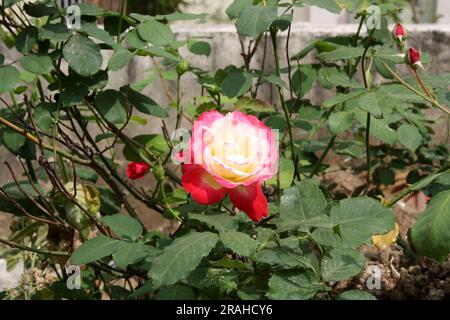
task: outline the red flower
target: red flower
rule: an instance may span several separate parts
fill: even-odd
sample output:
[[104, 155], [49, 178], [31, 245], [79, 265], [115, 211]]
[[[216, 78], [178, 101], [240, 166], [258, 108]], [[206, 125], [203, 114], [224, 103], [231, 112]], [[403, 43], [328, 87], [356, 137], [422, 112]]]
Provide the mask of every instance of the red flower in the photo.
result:
[[393, 30], [393, 34], [394, 38], [399, 39], [401, 41], [403, 41], [406, 35], [406, 32], [403, 27], [400, 23], [397, 23]]
[[225, 116], [216, 111], [202, 113], [194, 124], [188, 152], [183, 153], [184, 163], [182, 169], [182, 184], [185, 190], [190, 193], [194, 200], [202, 204], [211, 204], [219, 202], [228, 194], [233, 205], [248, 215], [253, 221], [258, 222], [264, 217], [268, 217], [268, 205], [267, 200], [262, 190], [262, 182], [269, 179], [277, 172], [278, 150], [274, 132], [254, 116], [249, 116], [237, 111], [229, 113]]
[[421, 55], [419, 51], [414, 48], [409, 48], [407, 52], [407, 62], [412, 66], [421, 65]]
[[126, 173], [127, 177], [133, 180], [141, 178], [145, 176], [148, 172], [150, 168], [150, 167], [147, 163], [143, 162], [129, 162], [127, 168]]

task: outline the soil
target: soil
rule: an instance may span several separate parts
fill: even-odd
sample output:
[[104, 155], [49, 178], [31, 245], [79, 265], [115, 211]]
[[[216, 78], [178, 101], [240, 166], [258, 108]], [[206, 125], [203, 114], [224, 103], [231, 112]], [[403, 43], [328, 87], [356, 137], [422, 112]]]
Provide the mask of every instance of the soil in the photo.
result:
[[[353, 289], [369, 292], [379, 299], [395, 300], [418, 299], [437, 300], [450, 299], [450, 259], [441, 264], [428, 258], [414, 256], [409, 250], [409, 232], [418, 217], [424, 210], [429, 199], [423, 192], [416, 192], [398, 202], [394, 208], [397, 222], [400, 228], [400, 236], [406, 245], [406, 249], [396, 244], [383, 251], [372, 246], [362, 248], [367, 259], [365, 271], [357, 278], [351, 281], [341, 282], [335, 286], [335, 293]], [[354, 172], [338, 170], [324, 176], [322, 182], [333, 194], [340, 194], [347, 197], [354, 193], [358, 186], [365, 184], [366, 177], [365, 173], [358, 174]], [[382, 189], [384, 198], [389, 199], [407, 186], [406, 180], [407, 172], [397, 174], [395, 184]], [[374, 284], [373, 278], [374, 270], [381, 270], [380, 288], [369, 289], [370, 284]]]

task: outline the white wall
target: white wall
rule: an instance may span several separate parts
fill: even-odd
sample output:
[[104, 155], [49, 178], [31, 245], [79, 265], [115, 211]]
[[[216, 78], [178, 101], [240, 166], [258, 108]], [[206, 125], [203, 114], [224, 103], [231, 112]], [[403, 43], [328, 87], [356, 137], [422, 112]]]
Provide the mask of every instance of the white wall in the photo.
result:
[[[294, 17], [296, 22], [310, 22], [316, 24], [325, 24], [330, 25], [335, 24], [352, 22], [352, 15], [345, 12], [337, 15], [320, 8], [311, 6], [308, 6], [304, 8], [296, 8]], [[183, 8], [183, 11], [198, 13], [208, 13], [212, 21], [223, 22], [229, 21], [224, 11], [234, 0], [186, 0], [187, 6]], [[440, 17], [437, 24], [450, 24], [450, 0], [437, 0], [437, 12]], [[412, 16], [408, 7], [403, 15], [406, 23], [408, 19]], [[426, 2], [431, 0], [421, 0]]]

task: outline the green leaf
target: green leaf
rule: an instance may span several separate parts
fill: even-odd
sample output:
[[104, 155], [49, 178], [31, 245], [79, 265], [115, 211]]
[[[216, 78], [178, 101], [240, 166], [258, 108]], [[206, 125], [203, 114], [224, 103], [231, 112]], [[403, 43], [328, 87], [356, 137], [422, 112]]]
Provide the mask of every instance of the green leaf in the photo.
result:
[[20, 74], [18, 70], [14, 67], [10, 66], [1, 66], [0, 69], [0, 94], [7, 92], [8, 92], [14, 89], [16, 84], [19, 80], [20, 78]]
[[25, 28], [24, 28], [17, 36], [15, 45], [18, 51], [22, 53], [22, 54], [26, 54], [31, 51], [31, 50], [36, 43], [38, 38], [39, 32], [37, 28], [33, 26], [29, 26]]
[[81, 13], [81, 15], [90, 16], [96, 16], [96, 17], [104, 15], [105, 11], [105, 10], [98, 6], [94, 4], [86, 3], [77, 3], [77, 5], [80, 9]]
[[325, 281], [330, 281], [330, 282], [346, 280], [351, 278], [359, 274], [363, 269], [365, 264], [365, 260], [364, 256], [361, 252], [357, 250], [341, 249], [335, 249], [330, 252], [330, 257], [326, 256], [322, 259], [321, 268], [321, 272], [323, 277]]
[[194, 300], [196, 299], [196, 295], [193, 289], [185, 285], [181, 284], [178, 284], [172, 287], [161, 287], [158, 293], [155, 297], [155, 300]]
[[281, 78], [274, 74], [270, 74], [270, 75], [263, 76], [263, 78], [264, 80], [277, 86], [285, 89], [289, 89], [288, 85], [284, 82]]
[[13, 153], [17, 154], [20, 150], [21, 147], [25, 144], [27, 140], [26, 137], [19, 133], [11, 129], [7, 128], [6, 128], [1, 131], [2, 135], [1, 134], [3, 144], [7, 149]]
[[114, 43], [114, 39], [108, 32], [103, 29], [99, 28], [96, 23], [92, 23], [90, 22], [88, 23], [82, 23], [81, 26], [81, 31], [85, 32], [85, 33], [94, 38], [104, 42], [105, 43], [112, 46]]
[[347, 94], [340, 93], [333, 97], [333, 98], [326, 100], [323, 104], [324, 108], [329, 108], [338, 104], [343, 103], [360, 96], [365, 93], [365, 90], [357, 90]]
[[242, 35], [251, 37], [256, 38], [264, 32], [269, 28], [273, 21], [277, 19], [277, 8], [274, 6], [261, 6], [258, 5], [254, 6], [248, 6], [244, 7], [237, 20], [236, 25], [238, 33]]
[[68, 29], [65, 24], [61, 23], [57, 23], [53, 24], [48, 23], [46, 24], [40, 28], [39, 33], [39, 38], [42, 40], [50, 40], [58, 42], [64, 42], [68, 40], [70, 38], [71, 34], [71, 30]]
[[61, 103], [65, 106], [75, 106], [83, 103], [84, 102], [84, 98], [88, 95], [89, 91], [88, 87], [86, 85], [78, 83], [71, 83], [73, 84], [67, 86], [63, 88], [60, 98], [61, 98]]
[[341, 239], [335, 232], [332, 227], [319, 227], [314, 230], [311, 235], [312, 239], [316, 242], [323, 245], [337, 247], [342, 241]]
[[345, 243], [350, 246], [356, 246], [369, 241], [372, 235], [386, 233], [394, 228], [394, 216], [391, 209], [382, 206], [379, 201], [366, 197], [341, 200], [338, 205], [332, 207], [330, 214], [332, 221], [335, 225], [339, 225], [340, 234]]
[[226, 10], [226, 13], [230, 19], [232, 19], [237, 18], [243, 9], [248, 6], [252, 6], [253, 4], [253, 0], [234, 0], [228, 7]]
[[63, 54], [65, 59], [68, 63], [70, 68], [82, 76], [90, 76], [96, 73], [100, 70], [102, 62], [102, 57], [100, 51], [100, 49], [97, 44], [88, 38], [84, 36], [78, 34], [71, 37], [69, 41], [65, 45], [63, 49]]
[[[280, 179], [280, 188], [283, 189], [289, 188], [291, 186], [295, 171], [294, 165], [291, 159], [280, 158], [279, 162], [280, 170], [279, 181]], [[267, 181], [267, 183], [273, 185], [277, 185], [277, 177], [276, 175], [271, 178], [271, 179]]]
[[252, 76], [247, 73], [240, 70], [234, 70], [226, 75], [221, 85], [221, 88], [224, 94], [229, 98], [238, 97], [244, 94], [250, 89], [252, 82]]
[[297, 1], [296, 6], [302, 6], [306, 4], [309, 5], [315, 6], [326, 10], [336, 14], [340, 13], [342, 7], [337, 4], [335, 0], [302, 0], [298, 2]]
[[315, 49], [316, 41], [312, 41], [296, 54], [292, 56], [291, 55], [291, 60], [300, 60], [302, 59], [309, 53], [314, 49]]
[[99, 260], [111, 255], [117, 250], [121, 243], [120, 241], [112, 239], [103, 235], [100, 235], [95, 238], [89, 240], [81, 245], [72, 255], [70, 259], [71, 263], [78, 265], [85, 264]]
[[446, 190], [440, 192], [430, 200], [425, 211], [420, 215], [412, 229], [411, 236], [415, 248], [419, 254], [433, 258], [439, 261], [444, 261], [450, 252], [450, 190]]
[[[5, 192], [25, 209], [27, 213], [31, 214], [35, 216], [39, 216], [44, 214], [41, 209], [37, 207], [33, 201], [34, 201], [41, 196], [38, 193], [31, 184], [27, 181], [19, 181], [20, 189], [14, 182], [5, 185], [2, 187]], [[13, 202], [1, 195], [0, 196], [0, 211], [7, 212], [20, 217], [24, 215], [23, 212], [16, 207]], [[37, 190], [45, 197], [47, 193], [38, 185], [36, 185]], [[25, 191], [30, 197], [34, 199], [32, 202], [21, 190]]]
[[174, 62], [179, 62], [180, 60], [180, 58], [176, 56], [164, 49], [160, 47], [153, 46], [147, 49], [145, 49], [143, 50], [149, 54], [149, 55], [154, 56], [165, 58], [170, 60]]
[[202, 41], [193, 40], [189, 40], [188, 43], [188, 47], [189, 51], [195, 54], [199, 55], [203, 55], [207, 57], [209, 57], [209, 56], [211, 52], [211, 46], [208, 42]]
[[[165, 139], [162, 135], [158, 135], [154, 134], [155, 135], [138, 135], [132, 139], [141, 145], [145, 146], [151, 152], [158, 156], [168, 152], [169, 148]], [[142, 161], [142, 159], [139, 152], [143, 152], [145, 155], [145, 150], [142, 148], [134, 148], [135, 146], [132, 147], [130, 144], [126, 144], [123, 150], [123, 154], [125, 158], [129, 161], [133, 161], [137, 162]]]
[[147, 253], [147, 248], [145, 245], [138, 243], [131, 243], [122, 241], [118, 243], [117, 250], [113, 253], [112, 257], [116, 265], [120, 268], [124, 270], [130, 265], [134, 264], [146, 257]]
[[140, 37], [144, 40], [155, 45], [160, 46], [166, 46], [172, 44], [176, 40], [174, 34], [168, 25], [162, 23], [155, 20], [150, 20], [145, 22], [138, 25], [137, 29]]
[[357, 88], [362, 87], [359, 83], [355, 81], [350, 79], [348, 75], [345, 72], [333, 67], [323, 67], [319, 70], [318, 77], [319, 82], [322, 86], [328, 89], [338, 86], [342, 87]]
[[200, 263], [202, 259], [208, 255], [210, 251], [214, 248], [218, 240], [218, 236], [216, 234], [209, 232], [195, 232], [175, 239], [172, 244], [165, 248], [161, 255], [157, 256], [152, 263], [152, 267], [149, 272], [149, 276], [154, 280], [155, 286], [168, 285], [174, 284], [178, 281], [187, 277]]
[[291, 220], [301, 222], [320, 215], [324, 213], [324, 209], [328, 206], [324, 196], [315, 182], [310, 179], [306, 179], [297, 183], [293, 186], [285, 190], [281, 198], [280, 209], [280, 215], [283, 220]]
[[121, 91], [128, 100], [129, 103], [139, 111], [145, 114], [150, 115], [161, 118], [165, 118], [169, 116], [167, 110], [160, 106], [159, 104], [149, 97], [142, 94], [134, 90], [127, 86], [121, 87]]
[[299, 251], [285, 246], [280, 246], [278, 247], [266, 248], [259, 252], [257, 256], [257, 260], [258, 262], [289, 269], [290, 268], [312, 268], [312, 262], [310, 258]]
[[330, 115], [328, 124], [329, 124], [330, 131], [334, 134], [338, 134], [349, 129], [352, 126], [353, 114], [352, 112], [340, 111], [342, 112], [334, 112]]
[[125, 107], [125, 100], [123, 96], [120, 92], [111, 89], [102, 92], [98, 94], [95, 98], [95, 107], [105, 119], [114, 124], [124, 124], [126, 120], [127, 114]]
[[53, 123], [53, 119], [52, 116], [51, 111], [53, 111], [53, 104], [42, 103], [38, 105], [34, 111], [33, 116], [37, 126], [46, 132], [49, 132]]
[[359, 107], [363, 110], [370, 113], [376, 117], [381, 117], [382, 115], [382, 111], [380, 102], [376, 93], [372, 92], [368, 92], [359, 97]]
[[428, 176], [424, 178], [416, 183], [411, 185], [410, 188], [412, 191], [423, 189], [436, 180], [437, 183], [441, 183], [440, 179], [441, 181], [442, 179], [442, 184], [450, 184], [445, 182], [445, 178], [446, 178], [450, 177], [450, 170], [446, 170], [446, 171], [440, 173], [436, 173]]
[[413, 152], [415, 152], [417, 149], [421, 144], [422, 140], [422, 136], [418, 128], [409, 124], [404, 124], [399, 127], [397, 131], [399, 142], [407, 148]]
[[144, 49], [147, 43], [140, 38], [136, 29], [133, 29], [126, 34], [125, 39], [126, 43], [133, 48], [138, 49]]
[[22, 57], [21, 62], [23, 68], [29, 72], [36, 74], [46, 74], [50, 73], [53, 68], [52, 62], [51, 58], [47, 55], [30, 55]]
[[235, 107], [237, 110], [241, 110], [245, 112], [271, 112], [274, 110], [272, 106], [259, 99], [253, 99], [249, 97], [244, 96], [239, 98], [237, 102], [235, 103]]
[[312, 65], [303, 65], [300, 69], [300, 74], [298, 69], [293, 73], [291, 81], [293, 90], [298, 97], [302, 97], [308, 93], [312, 88], [317, 78], [318, 73], [316, 66]]
[[340, 46], [335, 50], [327, 52], [323, 52], [317, 55], [317, 56], [320, 60], [330, 62], [334, 62], [340, 60], [347, 60], [355, 58], [360, 57], [363, 55], [364, 49], [363, 47], [350, 47]]
[[223, 242], [224, 246], [230, 249], [237, 254], [241, 256], [248, 257], [254, 253], [258, 245], [258, 243], [248, 235], [244, 233], [236, 231], [228, 231], [220, 233], [220, 240]]
[[24, 10], [29, 16], [38, 18], [48, 16], [54, 16], [59, 14], [59, 11], [57, 7], [56, 7], [52, 4], [48, 4], [48, 1], [47, 1], [43, 3], [38, 2], [36, 3], [26, 3], [22, 6]]
[[116, 71], [121, 69], [127, 65], [131, 60], [134, 56], [134, 54], [128, 50], [124, 49], [121, 48], [113, 53], [108, 63], [108, 70], [112, 71]]
[[189, 219], [192, 220], [196, 220], [206, 224], [213, 227], [214, 228], [218, 231], [221, 232], [233, 230], [236, 228], [235, 225], [234, 219], [233, 219], [227, 214], [205, 214], [189, 213]]
[[356, 290], [349, 290], [351, 291], [346, 291], [340, 294], [336, 297], [336, 300], [353, 300], [351, 301], [360, 300], [377, 300], [373, 295], [367, 292]]
[[307, 300], [313, 298], [317, 292], [325, 289], [323, 285], [309, 272], [287, 271], [274, 273], [268, 282], [269, 288], [266, 296], [270, 299], [279, 300]]
[[[397, 132], [391, 128], [385, 119], [379, 119], [372, 117], [371, 120], [370, 133], [377, 138], [382, 141], [391, 145], [393, 145], [397, 142], [398, 138], [397, 136]], [[366, 128], [367, 113], [360, 110], [355, 110], [355, 117], [362, 126]]]
[[143, 228], [141, 224], [136, 220], [132, 217], [118, 214], [117, 215], [107, 216], [103, 218], [104, 223], [120, 236], [128, 238], [132, 240], [137, 240], [143, 232]]

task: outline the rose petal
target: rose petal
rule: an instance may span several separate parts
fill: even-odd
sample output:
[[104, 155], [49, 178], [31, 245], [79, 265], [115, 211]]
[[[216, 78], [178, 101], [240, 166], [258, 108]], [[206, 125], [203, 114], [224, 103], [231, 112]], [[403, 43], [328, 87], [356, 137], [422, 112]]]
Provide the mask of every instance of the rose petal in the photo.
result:
[[218, 202], [224, 198], [228, 190], [224, 188], [205, 170], [201, 166], [197, 165], [183, 165], [182, 185], [185, 190], [190, 193], [193, 199], [197, 202], [201, 204], [212, 204]]
[[133, 180], [142, 178], [143, 177], [147, 174], [150, 168], [150, 167], [147, 163], [143, 162], [129, 162], [127, 166], [126, 173], [127, 177]]
[[257, 183], [247, 186], [239, 186], [229, 191], [231, 202], [238, 208], [248, 215], [253, 221], [258, 222], [264, 217], [268, 217], [268, 205], [267, 200], [263, 192], [261, 183]]

